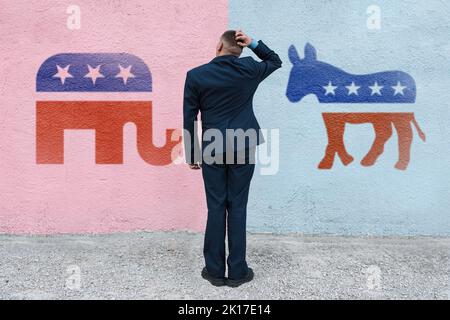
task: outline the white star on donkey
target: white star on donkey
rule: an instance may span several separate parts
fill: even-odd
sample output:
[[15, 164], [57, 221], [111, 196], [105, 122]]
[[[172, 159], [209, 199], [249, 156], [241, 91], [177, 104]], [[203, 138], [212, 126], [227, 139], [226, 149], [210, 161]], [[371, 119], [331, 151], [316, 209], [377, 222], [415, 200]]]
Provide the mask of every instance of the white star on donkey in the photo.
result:
[[375, 82], [373, 86], [370, 86], [368, 87], [372, 90], [371, 95], [371, 96], [375, 94], [380, 95], [381, 97], [382, 93], [381, 95], [381, 89], [385, 86], [379, 86], [377, 82]]
[[132, 65], [131, 65], [126, 68], [122, 67], [119, 63], [120, 72], [114, 77], [118, 78], [122, 78], [125, 85], [126, 85], [128, 78], [134, 78], [135, 76], [135, 75], [131, 73], [131, 71]]
[[330, 94], [335, 95], [335, 91], [337, 87], [338, 86], [333, 86], [331, 82], [332, 81], [330, 81], [327, 86], [323, 86], [324, 89], [326, 90], [325, 95], [326, 95]]
[[360, 87], [361, 86], [356, 86], [354, 82], [352, 82], [350, 86], [346, 86], [346, 87], [348, 90], [348, 95], [352, 95], [353, 94], [358, 95], [358, 90]]
[[73, 78], [73, 76], [69, 73], [69, 69], [70, 65], [67, 65], [67, 66], [63, 68], [58, 65], [56, 65], [58, 71], [57, 72], [55, 75], [52, 76], [55, 78], [60, 78], [62, 84], [64, 85], [66, 78]]
[[396, 86], [392, 86], [392, 88], [395, 90], [394, 95], [394, 96], [398, 94], [404, 95], [404, 94], [403, 90], [407, 88], [406, 86], [402, 86], [400, 82], [398, 81]]
[[92, 80], [94, 87], [97, 79], [98, 78], [104, 78], [104, 75], [100, 73], [100, 69], [101, 65], [98, 65], [98, 66], [94, 68], [89, 65], [87, 65], [89, 70], [88, 74], [85, 75], [84, 78], [91, 78], [91, 80]]

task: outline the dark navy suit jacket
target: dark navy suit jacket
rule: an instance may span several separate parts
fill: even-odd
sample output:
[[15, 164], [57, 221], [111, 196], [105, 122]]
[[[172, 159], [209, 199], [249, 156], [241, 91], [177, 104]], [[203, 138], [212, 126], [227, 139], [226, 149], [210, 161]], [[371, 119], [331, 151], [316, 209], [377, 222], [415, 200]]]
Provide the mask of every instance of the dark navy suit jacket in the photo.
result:
[[[257, 136], [256, 145], [251, 145], [247, 138], [243, 148], [250, 148], [265, 141], [259, 134], [260, 127], [253, 111], [253, 96], [260, 82], [281, 66], [282, 62], [277, 54], [266, 46], [262, 41], [258, 41], [258, 45], [252, 50], [263, 61], [259, 62], [250, 57], [239, 58], [233, 55], [218, 56], [208, 63], [188, 71], [186, 78], [184, 93], [184, 128], [190, 134], [184, 138], [185, 146], [186, 162], [191, 163], [201, 162], [200, 150], [197, 137], [193, 134], [197, 130], [195, 124], [199, 111], [201, 115], [203, 135], [206, 129], [217, 129], [222, 133], [223, 141], [223, 150], [229, 150], [230, 145], [224, 145], [231, 142], [226, 139], [226, 129], [256, 130]], [[237, 151], [241, 148], [233, 139], [231, 149]], [[208, 143], [202, 138], [202, 151]]]

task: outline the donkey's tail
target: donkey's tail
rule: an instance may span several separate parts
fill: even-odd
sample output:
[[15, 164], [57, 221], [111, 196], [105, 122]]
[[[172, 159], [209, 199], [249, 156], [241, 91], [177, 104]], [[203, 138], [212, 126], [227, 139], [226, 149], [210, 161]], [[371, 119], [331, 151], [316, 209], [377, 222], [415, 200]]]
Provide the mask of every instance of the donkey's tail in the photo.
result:
[[424, 133], [419, 126], [413, 114], [412, 121], [412, 122], [417, 131], [419, 136], [424, 142], [426, 141], [426, 137]]

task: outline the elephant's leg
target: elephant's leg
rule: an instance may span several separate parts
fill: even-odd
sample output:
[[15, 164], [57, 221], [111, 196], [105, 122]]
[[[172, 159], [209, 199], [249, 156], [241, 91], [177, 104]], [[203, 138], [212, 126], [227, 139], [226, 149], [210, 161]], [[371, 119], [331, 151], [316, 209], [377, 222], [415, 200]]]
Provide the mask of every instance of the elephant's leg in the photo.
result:
[[365, 157], [361, 161], [362, 166], [372, 166], [376, 161], [380, 155], [384, 152], [384, 148], [385, 144], [389, 139], [392, 135], [392, 125], [390, 119], [385, 120], [381, 119], [373, 122], [373, 125], [375, 133], [375, 139], [373, 143], [371, 148]]
[[404, 119], [399, 119], [393, 122], [396, 129], [398, 137], [398, 143], [399, 157], [398, 161], [394, 167], [400, 170], [405, 170], [409, 164], [410, 158], [410, 153], [412, 141], [412, 129], [410, 123], [410, 118], [405, 116]]
[[337, 152], [345, 166], [354, 159], [346, 152], [343, 140], [343, 138], [345, 127], [345, 120], [340, 114], [328, 113], [323, 113], [323, 117], [325, 126], [327, 131], [328, 142], [325, 153], [324, 157], [319, 164], [318, 169], [328, 169], [332, 168], [334, 161], [335, 155]]
[[41, 164], [64, 164], [64, 128], [60, 122], [64, 120], [61, 110], [45, 103], [46, 102], [38, 102], [36, 108], [36, 163]]
[[36, 137], [36, 163], [41, 164], [64, 164], [64, 128], [50, 128], [41, 122], [43, 121], [37, 120]]
[[95, 146], [96, 162], [98, 164], [123, 164], [123, 124], [117, 123], [111, 126], [112, 120], [107, 127], [103, 126], [100, 128], [96, 128], [95, 136], [96, 142]]

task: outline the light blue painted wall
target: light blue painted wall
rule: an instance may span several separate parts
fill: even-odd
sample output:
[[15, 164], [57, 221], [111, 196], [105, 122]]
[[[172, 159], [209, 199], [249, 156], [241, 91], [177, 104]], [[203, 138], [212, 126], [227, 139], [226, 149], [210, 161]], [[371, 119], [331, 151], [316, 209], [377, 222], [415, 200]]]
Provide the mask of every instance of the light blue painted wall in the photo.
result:
[[[255, 111], [262, 127], [280, 129], [280, 170], [276, 176], [263, 176], [257, 173], [253, 182], [249, 207], [248, 228], [256, 231], [348, 234], [405, 235], [450, 235], [450, 1], [423, 1], [419, 0], [387, 1], [288, 0], [278, 1], [244, 0], [229, 0], [229, 28], [241, 28], [255, 37], [263, 40], [279, 54], [284, 63], [283, 67], [261, 85], [255, 97]], [[417, 99], [415, 104], [377, 105], [319, 104], [313, 95], [295, 104], [288, 101], [285, 94], [291, 65], [287, 55], [288, 47], [295, 43], [301, 55], [306, 42], [313, 44], [318, 52], [318, 59], [332, 64], [352, 73], [361, 74], [387, 70], [401, 70], [413, 75], [417, 85]], [[332, 171], [317, 170], [317, 164], [322, 158], [327, 141], [325, 129], [321, 116], [323, 111], [396, 111], [415, 112], [416, 118], [428, 137], [424, 144], [415, 131], [409, 168], [406, 172], [393, 169], [398, 156], [396, 133], [386, 145], [385, 152], [372, 168], [361, 167], [359, 161], [369, 149], [374, 137], [373, 128], [367, 124], [347, 127], [345, 136], [346, 148], [356, 159], [350, 166], [344, 167], [337, 158]], [[368, 30], [366, 8], [374, 3], [381, 8], [381, 30]]]

